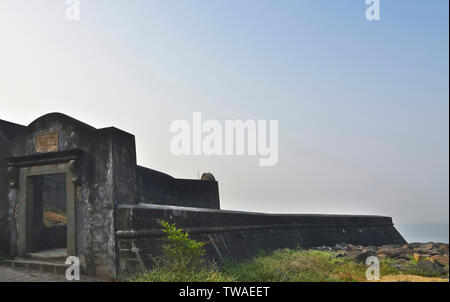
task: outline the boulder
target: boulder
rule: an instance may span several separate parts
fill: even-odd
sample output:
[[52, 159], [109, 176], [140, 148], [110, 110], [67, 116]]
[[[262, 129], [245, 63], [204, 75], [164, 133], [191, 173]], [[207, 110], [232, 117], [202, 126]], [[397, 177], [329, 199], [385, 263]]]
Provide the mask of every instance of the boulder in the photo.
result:
[[430, 257], [430, 261], [437, 264], [441, 266], [448, 266], [449, 264], [449, 256], [447, 255], [435, 255]]
[[395, 258], [396, 255], [397, 257], [398, 251], [394, 248], [387, 247], [383, 247], [379, 249], [376, 252], [378, 256], [378, 257], [385, 258]]
[[424, 272], [431, 273], [441, 273], [445, 272], [444, 268], [428, 260], [420, 260], [417, 265], [417, 268], [422, 271]]
[[336, 249], [341, 250], [345, 250], [346, 248], [346, 247], [345, 243], [337, 243], [335, 246]]
[[424, 244], [422, 243], [414, 242], [416, 243], [411, 243], [407, 244], [408, 248], [413, 249], [415, 249], [420, 247]]
[[413, 251], [406, 246], [404, 247], [385, 246], [387, 247], [382, 247], [377, 250], [377, 253], [378, 257], [383, 258], [404, 259], [408, 260], [410, 257], [411, 254], [412, 256]]
[[361, 247], [355, 246], [351, 244], [348, 244], [347, 246], [347, 250], [350, 251], [356, 251], [361, 249]]
[[445, 243], [433, 243], [433, 249], [437, 251], [438, 253], [442, 255], [443, 254], [449, 254], [449, 245]]
[[408, 249], [404, 249], [402, 248], [399, 252], [399, 253], [396, 258], [399, 259], [401, 259], [410, 260], [410, 259], [413, 254], [413, 250]]
[[376, 252], [374, 250], [368, 249], [364, 249], [361, 251], [353, 251], [349, 253], [348, 253], [347, 257], [351, 259], [356, 262], [365, 262], [368, 257], [373, 256], [377, 256]]
[[428, 250], [431, 250], [433, 247], [433, 243], [429, 242], [431, 243], [425, 243], [421, 244], [420, 248]]
[[316, 250], [325, 251], [332, 251], [332, 248], [327, 246], [323, 246], [315, 248]]

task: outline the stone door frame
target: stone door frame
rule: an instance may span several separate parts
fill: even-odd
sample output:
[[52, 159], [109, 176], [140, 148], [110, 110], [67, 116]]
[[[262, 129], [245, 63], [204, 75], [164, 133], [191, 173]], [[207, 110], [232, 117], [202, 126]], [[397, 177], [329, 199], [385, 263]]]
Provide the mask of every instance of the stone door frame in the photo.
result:
[[66, 181], [66, 202], [67, 224], [67, 255], [76, 255], [75, 224], [75, 187], [72, 181], [74, 177], [73, 173], [70, 168], [68, 163], [59, 163], [61, 164], [38, 166], [21, 167], [19, 171], [19, 208], [17, 225], [18, 251], [19, 256], [25, 256], [31, 249], [32, 228], [33, 224], [34, 196], [34, 176], [38, 176], [58, 174], [64, 174]]
[[10, 189], [17, 188], [17, 200], [18, 210], [16, 211], [17, 241], [17, 255], [22, 257], [29, 253], [32, 246], [32, 235], [34, 200], [34, 177], [38, 176], [58, 174], [64, 174], [66, 181], [66, 202], [67, 224], [67, 256], [77, 256], [76, 233], [76, 193], [78, 184], [78, 173], [76, 168], [78, 160], [82, 155], [82, 150], [72, 150], [70, 151], [54, 152], [29, 156], [8, 158], [8, 167], [10, 178]]

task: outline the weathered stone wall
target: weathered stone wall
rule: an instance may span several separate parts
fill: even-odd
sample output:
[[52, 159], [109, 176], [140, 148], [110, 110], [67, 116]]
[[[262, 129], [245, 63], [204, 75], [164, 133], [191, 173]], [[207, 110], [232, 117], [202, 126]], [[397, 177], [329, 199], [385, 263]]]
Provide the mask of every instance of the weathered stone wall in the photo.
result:
[[134, 148], [134, 136], [115, 128], [107, 128], [99, 130], [97, 134], [93, 152], [95, 158], [92, 163], [95, 173], [90, 173], [91, 176], [89, 192], [81, 193], [87, 195], [83, 199], [89, 200], [89, 206], [86, 213], [88, 218], [87, 224], [91, 226], [86, 230], [89, 234], [87, 238], [88, 245], [85, 249], [89, 251], [88, 256], [92, 258], [88, 262], [87, 268], [89, 273], [101, 276], [107, 275], [112, 276], [116, 275], [115, 209], [116, 204], [136, 203], [135, 174], [136, 159]]
[[0, 254], [9, 254], [9, 235], [8, 212], [9, 208], [8, 193], [8, 179], [6, 162], [4, 158], [10, 155], [10, 145], [8, 142], [4, 142], [0, 144]]
[[[135, 173], [136, 161], [134, 136], [113, 127], [101, 129], [97, 129], [62, 114], [54, 113], [39, 118], [24, 129], [12, 142], [9, 163], [19, 165], [43, 165], [55, 161], [68, 162], [71, 156], [76, 156], [74, 168], [77, 178], [72, 180], [75, 184], [76, 232], [75, 237], [77, 253], [83, 269], [86, 273], [102, 276], [116, 276], [115, 217], [115, 205], [125, 203], [135, 203], [137, 199]], [[38, 134], [58, 133], [58, 152], [36, 153], [36, 138]], [[11, 251], [14, 256], [17, 233], [15, 227], [18, 188], [10, 188], [9, 193], [11, 195], [9, 208], [13, 210], [9, 213]]]
[[218, 185], [217, 181], [208, 181], [185, 179], [177, 179], [158, 171], [138, 166], [136, 172], [138, 185], [139, 203], [182, 206], [205, 208], [220, 209]]
[[116, 234], [119, 253], [119, 264], [120, 274], [124, 276], [152, 265], [151, 255], [156, 256], [160, 254], [163, 234], [159, 224], [161, 219], [172, 222], [189, 231], [193, 239], [209, 242], [206, 246], [207, 257], [219, 262], [226, 258], [248, 258], [257, 254], [258, 250], [271, 250], [279, 248], [295, 248], [298, 244], [304, 247], [311, 247], [341, 243], [348, 243], [366, 245], [401, 244], [406, 242], [394, 227], [390, 217], [376, 216], [326, 215], [279, 215], [204, 209], [171, 206], [141, 205], [124, 205], [117, 208], [116, 217], [117, 230]]
[[19, 132], [25, 127], [21, 125], [6, 121], [2, 120], [0, 120], [0, 143], [10, 141], [15, 137], [16, 137]]
[[0, 254], [10, 254], [9, 245], [9, 233], [8, 212], [9, 208], [8, 193], [8, 185], [9, 185], [6, 161], [5, 158], [10, 156], [11, 146], [10, 142], [24, 127], [24, 126], [6, 121], [0, 120]]

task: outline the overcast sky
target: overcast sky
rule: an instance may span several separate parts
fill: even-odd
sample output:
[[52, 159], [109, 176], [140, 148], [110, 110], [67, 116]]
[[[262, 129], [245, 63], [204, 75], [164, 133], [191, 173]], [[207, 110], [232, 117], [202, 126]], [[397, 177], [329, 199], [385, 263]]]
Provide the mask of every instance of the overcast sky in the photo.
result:
[[[183, 0], [81, 0], [80, 21], [70, 22], [65, 19], [65, 0], [0, 0], [0, 118], [26, 125], [43, 114], [56, 111], [70, 115], [97, 128], [113, 126], [135, 134], [139, 164], [182, 178], [196, 178], [199, 172], [211, 171], [219, 182], [222, 208], [265, 212], [375, 214], [392, 216], [396, 224], [441, 222], [449, 227], [449, 79], [448, 0], [422, 1], [381, 1], [381, 20], [370, 22], [365, 19], [365, 0], [342, 1]], [[205, 119], [279, 120], [279, 161], [275, 167], [259, 167], [258, 157], [174, 157], [169, 151], [170, 125], [176, 119], [192, 120], [192, 111], [200, 111]]]

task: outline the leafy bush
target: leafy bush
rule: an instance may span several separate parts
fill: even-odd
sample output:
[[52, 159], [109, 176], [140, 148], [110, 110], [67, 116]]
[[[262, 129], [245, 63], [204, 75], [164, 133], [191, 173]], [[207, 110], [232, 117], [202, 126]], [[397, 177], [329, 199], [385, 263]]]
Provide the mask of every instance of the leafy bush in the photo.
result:
[[166, 243], [162, 246], [163, 250], [163, 255], [160, 263], [166, 271], [179, 272], [199, 268], [203, 263], [202, 255], [204, 257], [205, 251], [203, 248], [206, 242], [199, 242], [190, 238], [188, 232], [185, 232], [183, 229], [177, 228], [175, 224], [171, 224], [165, 221], [161, 221], [161, 225], [166, 236], [164, 239]]
[[235, 281], [232, 277], [223, 275], [219, 270], [215, 263], [207, 265], [203, 262], [203, 257], [205, 253], [204, 246], [207, 242], [199, 242], [190, 238], [188, 233], [182, 229], [178, 228], [174, 223], [171, 224], [165, 221], [161, 221], [162, 230], [165, 234], [164, 240], [165, 242], [162, 247], [163, 251], [162, 256], [155, 259], [155, 264], [152, 270], [141, 274], [135, 277], [132, 281], [141, 282], [218, 282]]

